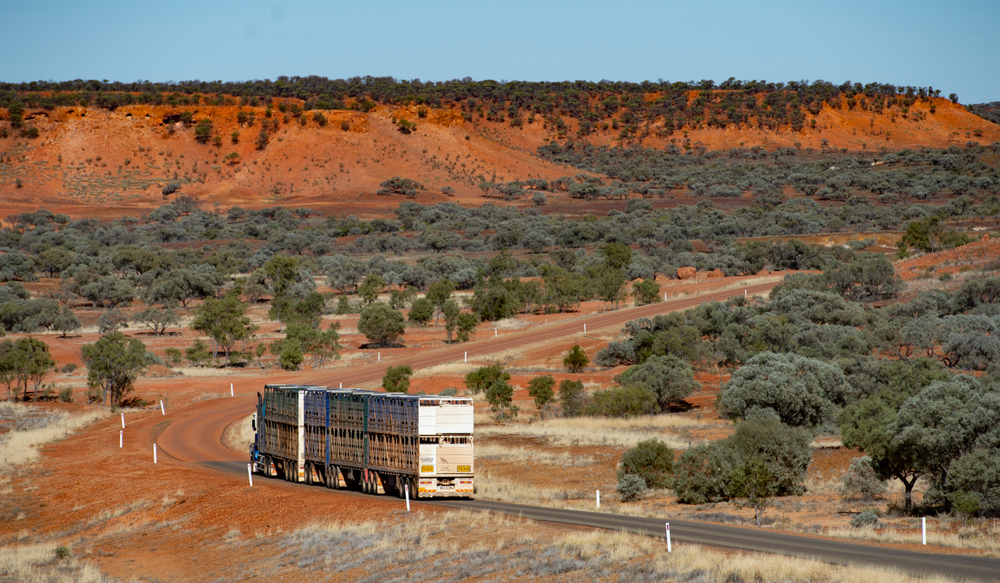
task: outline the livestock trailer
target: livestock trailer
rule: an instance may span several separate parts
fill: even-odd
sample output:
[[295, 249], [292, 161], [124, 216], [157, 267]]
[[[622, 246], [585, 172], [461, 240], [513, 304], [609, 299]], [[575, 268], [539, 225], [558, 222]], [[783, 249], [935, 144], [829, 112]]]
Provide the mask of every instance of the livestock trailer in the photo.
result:
[[403, 497], [406, 488], [412, 497], [472, 497], [474, 484], [473, 430], [474, 426], [472, 398], [406, 395], [395, 393], [379, 393], [354, 389], [333, 389], [321, 386], [268, 384], [259, 395], [252, 425], [256, 436], [249, 450], [254, 471], [269, 476], [279, 476], [289, 481], [324, 485], [331, 488], [359, 488], [366, 493], [390, 493]]

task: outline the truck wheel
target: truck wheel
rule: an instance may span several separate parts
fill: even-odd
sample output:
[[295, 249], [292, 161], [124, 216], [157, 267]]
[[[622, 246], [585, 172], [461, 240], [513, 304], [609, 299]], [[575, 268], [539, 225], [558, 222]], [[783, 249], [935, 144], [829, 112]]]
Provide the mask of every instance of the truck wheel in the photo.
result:
[[272, 473], [271, 460], [270, 456], [265, 456], [263, 459], [263, 472], [264, 476], [270, 478], [272, 477]]
[[305, 482], [308, 486], [313, 484], [312, 474], [313, 470], [313, 465], [310, 463], [305, 463]]
[[410, 496], [411, 500], [416, 500], [419, 498], [418, 491], [418, 487], [417, 489], [418, 483], [417, 478], [411, 477], [409, 481], [410, 487]]

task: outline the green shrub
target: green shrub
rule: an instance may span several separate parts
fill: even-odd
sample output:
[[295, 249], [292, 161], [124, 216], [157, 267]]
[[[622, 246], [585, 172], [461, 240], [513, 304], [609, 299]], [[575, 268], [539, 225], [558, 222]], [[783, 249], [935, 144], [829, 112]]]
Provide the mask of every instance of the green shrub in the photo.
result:
[[367, 337], [370, 347], [379, 346], [391, 346], [396, 344], [399, 337], [405, 333], [405, 321], [401, 312], [394, 310], [387, 304], [376, 302], [364, 307], [357, 325], [358, 330]]
[[55, 551], [56, 556], [59, 558], [67, 558], [72, 554], [69, 548], [65, 546], [58, 546]]
[[528, 393], [533, 399], [537, 409], [538, 409], [540, 418], [544, 418], [544, 412], [550, 402], [554, 399], [555, 393], [553, 389], [555, 382], [551, 375], [544, 375], [533, 378], [528, 385]]
[[810, 445], [813, 436], [805, 429], [790, 427], [773, 418], [756, 417], [737, 424], [735, 433], [727, 439], [710, 444], [690, 448], [681, 455], [673, 470], [673, 487], [680, 503], [698, 504], [725, 500], [737, 495], [732, 482], [736, 469], [747, 460], [756, 459], [763, 463], [767, 474], [774, 483], [773, 495], [795, 495], [804, 492], [803, 484], [812, 453]]
[[617, 484], [616, 489], [620, 497], [622, 502], [631, 502], [641, 497], [648, 489], [645, 481], [641, 476], [633, 474], [625, 474], [620, 477]]
[[958, 511], [970, 515], [978, 515], [986, 517], [1000, 517], [1000, 455], [995, 450], [977, 449], [950, 463], [946, 485], [948, 498]]
[[443, 390], [438, 394], [441, 396], [453, 396], [457, 395], [457, 389], [454, 387], [448, 387]]
[[693, 446], [682, 453], [673, 468], [673, 487], [679, 503], [694, 504], [701, 504], [729, 499], [729, 475], [737, 464], [737, 459], [733, 451], [722, 442]]
[[655, 396], [647, 389], [636, 386], [628, 386], [603, 390], [599, 390], [592, 393], [586, 409], [587, 415], [597, 415], [611, 417], [633, 417], [638, 415], [653, 414], [659, 411]]
[[187, 348], [185, 351], [185, 356], [193, 365], [197, 366], [212, 357], [205, 342], [199, 338], [195, 340], [191, 347]]
[[877, 475], [871, 464], [871, 459], [866, 455], [852, 460], [848, 469], [843, 478], [843, 493], [845, 499], [859, 498], [869, 500], [881, 497], [887, 490], [886, 480], [881, 480]]
[[845, 381], [843, 372], [838, 366], [796, 354], [778, 354], [770, 352], [763, 352], [753, 357], [737, 370], [723, 387], [718, 400], [718, 407], [723, 414], [733, 419], [745, 418], [755, 411], [772, 410], [785, 424], [797, 426], [815, 426], [831, 420], [837, 409], [850, 390]]
[[73, 389], [70, 387], [66, 387], [59, 392], [59, 401], [66, 403], [73, 403]]
[[172, 367], [177, 366], [181, 363], [183, 355], [179, 349], [173, 347], [169, 347], [165, 349], [165, 361], [168, 366]]
[[399, 393], [407, 393], [410, 386], [410, 377], [413, 372], [412, 368], [408, 365], [403, 365], [395, 367], [389, 367], [383, 378], [383, 386], [386, 392]]
[[872, 509], [867, 509], [853, 516], [850, 521], [851, 528], [879, 527], [880, 523], [878, 514]]
[[658, 404], [661, 409], [667, 409], [675, 403], [689, 396], [699, 385], [694, 379], [692, 368], [688, 363], [671, 354], [660, 356], [652, 356], [642, 363], [629, 368], [616, 379], [621, 385], [626, 386], [632, 385], [644, 388], [655, 395]]
[[297, 338], [286, 338], [286, 339], [274, 342], [271, 347], [272, 353], [277, 353], [279, 360], [279, 364], [282, 369], [294, 371], [297, 370], [304, 360], [301, 341]]
[[673, 451], [664, 443], [655, 439], [648, 439], [640, 442], [623, 454], [621, 458], [617, 475], [619, 482], [626, 474], [632, 474], [641, 477], [647, 486], [653, 488], [665, 488], [670, 486], [674, 457]]
[[510, 373], [503, 370], [503, 365], [499, 363], [494, 363], [492, 365], [481, 367], [475, 371], [468, 373], [465, 378], [466, 387], [474, 394], [478, 394], [488, 391], [491, 386], [496, 383], [509, 381], [511, 377]]
[[589, 364], [589, 360], [582, 348], [577, 343], [569, 351], [563, 361], [563, 363], [569, 372], [574, 373], [579, 373]]
[[433, 316], [435, 308], [433, 302], [425, 297], [416, 299], [412, 302], [408, 316], [409, 322], [420, 326], [426, 326], [430, 321]]
[[661, 301], [660, 291], [660, 287], [653, 278], [649, 278], [633, 284], [633, 295], [637, 304], [643, 305], [657, 303]]
[[75, 363], [69, 363], [60, 368], [60, 372], [67, 374], [73, 373], [78, 367]]
[[798, 495], [804, 491], [803, 484], [807, 475], [807, 468], [811, 460], [812, 450], [810, 445], [812, 441], [812, 434], [804, 428], [790, 427], [773, 418], [753, 418], [736, 424], [735, 433], [725, 440], [726, 446], [732, 449], [740, 461], [752, 457], [757, 457], [765, 463], [776, 484], [778, 495]]
[[577, 416], [584, 413], [587, 405], [587, 396], [584, 390], [582, 381], [574, 381], [567, 379], [560, 382], [558, 393], [561, 407], [563, 415], [569, 417]]

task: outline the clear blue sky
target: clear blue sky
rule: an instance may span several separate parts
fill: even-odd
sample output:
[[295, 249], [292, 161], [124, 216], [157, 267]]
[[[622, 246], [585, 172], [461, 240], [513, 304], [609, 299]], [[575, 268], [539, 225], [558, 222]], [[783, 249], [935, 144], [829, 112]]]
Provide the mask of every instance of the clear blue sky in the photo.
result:
[[737, 79], [856, 81], [933, 87], [958, 94], [962, 103], [1000, 101], [1000, 0], [922, 0], [852, 1], [764, 0], [753, 2], [726, 0], [521, 1], [487, 2], [354, 0], [350, 2], [255, 0], [227, 1], [125, 1], [7, 0], [1, 11], [0, 81], [89, 79], [174, 81], [195, 79], [231, 81], [312, 75], [340, 78], [368, 75], [427, 80], [463, 78], [506, 80], [666, 80]]

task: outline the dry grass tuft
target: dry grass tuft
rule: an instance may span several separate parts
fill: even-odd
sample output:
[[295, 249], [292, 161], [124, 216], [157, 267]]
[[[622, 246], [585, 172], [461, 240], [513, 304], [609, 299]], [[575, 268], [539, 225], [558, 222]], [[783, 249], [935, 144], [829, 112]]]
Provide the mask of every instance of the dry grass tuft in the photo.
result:
[[925, 583], [944, 583], [952, 580], [945, 577], [929, 575], [919, 577], [896, 570], [854, 565], [844, 566], [806, 559], [797, 559], [779, 555], [751, 554], [725, 555], [707, 550], [697, 546], [678, 545], [672, 554], [662, 554], [656, 562], [657, 570], [671, 571], [675, 573], [703, 573], [702, 580], [721, 583], [732, 581], [797, 581], [844, 583], [869, 583], [874, 580], [883, 583], [909, 583], [919, 581]]
[[486, 459], [497, 460], [509, 463], [536, 463], [545, 465], [565, 467], [569, 466], [574, 467], [592, 465], [598, 461], [593, 458], [586, 456], [575, 456], [564, 452], [554, 453], [548, 451], [518, 447], [508, 447], [499, 445], [478, 443], [475, 447], [475, 454], [477, 459]]
[[53, 543], [28, 545], [11, 545], [0, 547], [0, 581], [15, 581], [21, 583], [102, 583], [111, 581], [95, 568], [72, 557], [60, 559], [56, 553], [57, 545]]
[[37, 422], [26, 429], [16, 429], [0, 437], [0, 471], [10, 471], [13, 467], [34, 462], [38, 457], [37, 446], [63, 438], [94, 421], [105, 417], [109, 414], [104, 411], [94, 411], [74, 416], [61, 412], [47, 412], [42, 416], [38, 416], [38, 409], [9, 402], [0, 402], [0, 415], [18, 417], [34, 416]]
[[712, 427], [712, 422], [700, 421], [677, 415], [638, 416], [630, 419], [589, 417], [558, 418], [530, 423], [518, 423], [477, 427], [477, 432], [480, 436], [503, 435], [521, 435], [547, 439], [551, 445], [572, 446], [593, 446], [630, 447], [643, 440], [658, 439], [677, 449], [685, 449], [689, 442], [678, 434], [684, 431]]
[[[948, 524], [941, 525], [939, 521], [928, 520], [927, 533], [927, 545], [984, 551], [988, 556], [1000, 556], [1000, 524], [993, 523], [977, 527], [960, 527], [957, 532], [943, 531], [941, 527], [948, 528]], [[833, 537], [886, 543], [905, 544], [922, 544], [922, 535], [919, 521], [914, 519], [911, 529], [891, 528], [877, 529], [872, 527], [860, 528], [844, 528], [828, 529], [825, 534]]]
[[[677, 544], [669, 555], [661, 539], [615, 531], [560, 531], [519, 518], [466, 510], [457, 512], [400, 514], [383, 523], [340, 523], [312, 525], [275, 540], [280, 556], [267, 573], [256, 573], [266, 578], [303, 577], [333, 580], [377, 580], [402, 580], [413, 582], [513, 579], [563, 581], [595, 580], [648, 581], [697, 581], [707, 583], [729, 583], [741, 581], [762, 581], [848, 583], [914, 583], [918, 581], [942, 583], [950, 580], [939, 577], [920, 578], [899, 572], [872, 567], [842, 566], [775, 555], [725, 553], [693, 545]], [[227, 544], [244, 544], [234, 540]]]
[[246, 452], [249, 446], [254, 440], [255, 434], [251, 427], [252, 415], [248, 415], [236, 423], [232, 424], [225, 429], [222, 436], [222, 443], [231, 450], [242, 453]]
[[477, 498], [487, 499], [521, 504], [538, 505], [561, 508], [566, 507], [569, 500], [582, 498], [590, 494], [582, 492], [573, 492], [562, 489], [547, 488], [528, 483], [508, 479], [496, 476], [489, 472], [480, 470], [476, 474], [475, 488]]

